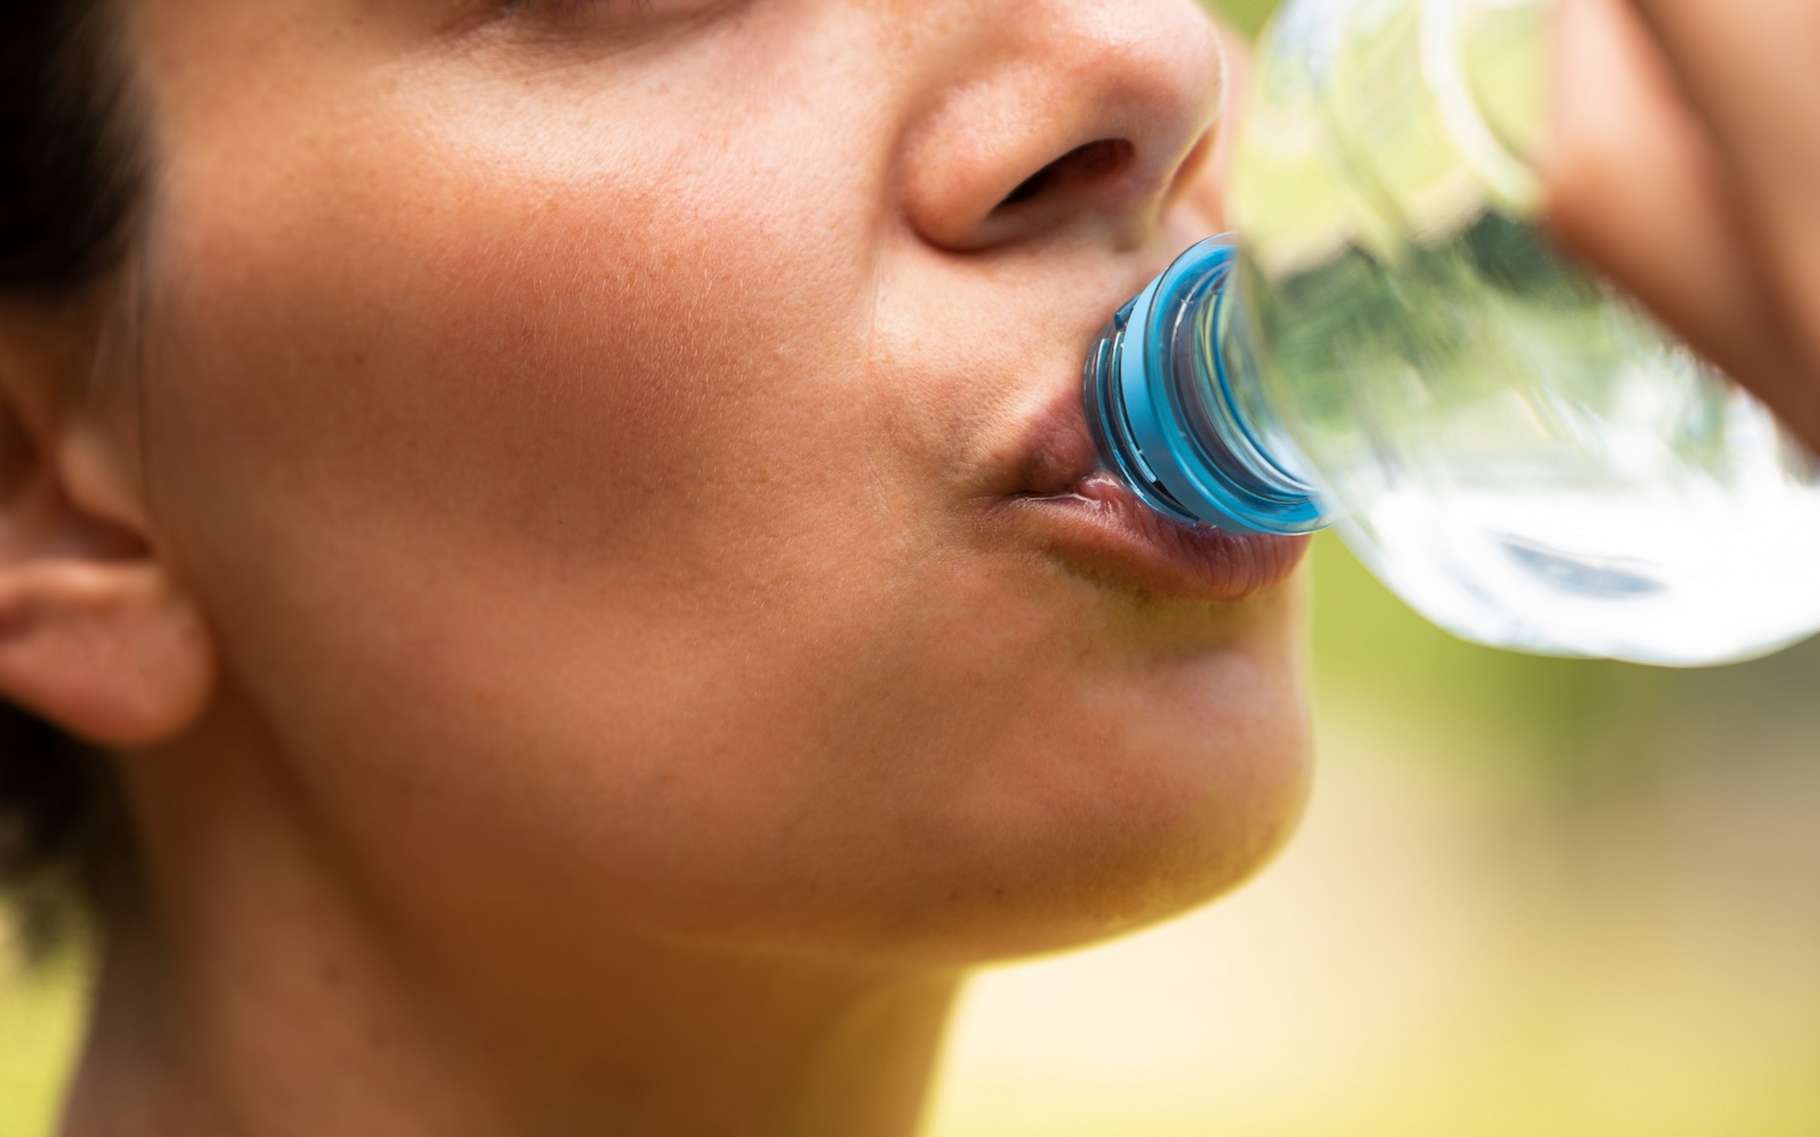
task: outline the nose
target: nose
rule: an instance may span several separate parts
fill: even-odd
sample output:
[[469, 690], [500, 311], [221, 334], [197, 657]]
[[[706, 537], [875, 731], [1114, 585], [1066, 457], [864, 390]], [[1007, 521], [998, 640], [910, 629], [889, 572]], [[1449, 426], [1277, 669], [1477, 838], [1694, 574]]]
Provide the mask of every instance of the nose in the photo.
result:
[[1145, 242], [1164, 209], [1205, 157], [1221, 101], [1224, 62], [1215, 28], [1194, 0], [1056, 0], [1047, 3], [972, 5], [998, 14], [971, 17], [968, 66], [958, 68], [904, 138], [903, 202], [910, 223], [926, 240], [945, 250], [968, 252], [1010, 245], [1085, 227], [1101, 230], [1122, 248]]

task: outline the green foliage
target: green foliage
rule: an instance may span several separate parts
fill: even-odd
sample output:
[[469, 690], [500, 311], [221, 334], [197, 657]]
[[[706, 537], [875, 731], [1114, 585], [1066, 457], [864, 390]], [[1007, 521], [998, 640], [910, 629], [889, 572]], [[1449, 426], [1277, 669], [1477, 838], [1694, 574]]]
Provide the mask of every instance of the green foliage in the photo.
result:
[[1247, 32], [1255, 35], [1277, 5], [1276, 0], [1213, 0], [1210, 6]]
[[62, 1082], [66, 1078], [81, 1026], [81, 994], [85, 985], [84, 960], [73, 952], [29, 970], [14, 965], [4, 923], [0, 918], [0, 1137], [34, 1137], [51, 1132]]

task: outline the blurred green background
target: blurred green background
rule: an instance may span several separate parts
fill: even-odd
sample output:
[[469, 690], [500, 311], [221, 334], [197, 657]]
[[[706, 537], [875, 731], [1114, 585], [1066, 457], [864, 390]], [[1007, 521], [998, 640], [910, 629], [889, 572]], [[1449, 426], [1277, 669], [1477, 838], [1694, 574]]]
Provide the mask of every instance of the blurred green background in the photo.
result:
[[[1316, 559], [1315, 701], [1321, 768], [1315, 801], [1300, 836], [1278, 863], [1236, 896], [1164, 928], [1091, 951], [987, 974], [969, 991], [956, 1024], [928, 1131], [931, 1137], [1184, 1137], [1221, 1132], [1257, 1137], [1527, 1136], [1813, 1137], [1820, 1122], [1820, 643], [1720, 672], [1672, 672], [1515, 656], [1469, 647], [1427, 627], [1375, 584], [1334, 540], [1322, 539]], [[44, 1135], [77, 1030], [86, 961], [73, 954], [30, 976], [7, 976], [7, 930], [0, 925], [0, 1137]], [[1253, 29], [1272, 6], [1268, 0], [1227, 0], [1227, 14]]]

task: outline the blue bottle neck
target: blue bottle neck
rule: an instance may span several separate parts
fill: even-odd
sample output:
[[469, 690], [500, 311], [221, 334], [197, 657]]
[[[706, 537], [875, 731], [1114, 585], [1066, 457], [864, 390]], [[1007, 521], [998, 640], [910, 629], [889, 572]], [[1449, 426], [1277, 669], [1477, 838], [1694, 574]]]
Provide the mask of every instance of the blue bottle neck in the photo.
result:
[[1219, 236], [1196, 244], [1116, 314], [1087, 361], [1084, 386], [1087, 415], [1103, 463], [1154, 509], [1181, 521], [1240, 531], [1280, 534], [1304, 533], [1324, 527], [1330, 519], [1312, 488], [1268, 448], [1259, 415], [1263, 400], [1239, 395], [1259, 391], [1258, 364], [1236, 290], [1237, 247], [1229, 236]]

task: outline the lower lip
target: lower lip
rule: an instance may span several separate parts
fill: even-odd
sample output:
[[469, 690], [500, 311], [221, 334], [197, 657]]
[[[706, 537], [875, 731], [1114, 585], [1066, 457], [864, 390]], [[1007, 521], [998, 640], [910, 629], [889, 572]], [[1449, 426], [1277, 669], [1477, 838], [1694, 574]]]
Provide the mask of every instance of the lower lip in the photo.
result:
[[1281, 585], [1292, 575], [1306, 553], [1309, 538], [1230, 532], [1210, 527], [1182, 525], [1152, 510], [1108, 473], [1099, 471], [1059, 495], [1021, 495], [1002, 501], [999, 507], [1009, 521], [1033, 528], [1035, 537], [1064, 558], [1123, 579], [1145, 590], [1199, 600], [1238, 601]]

